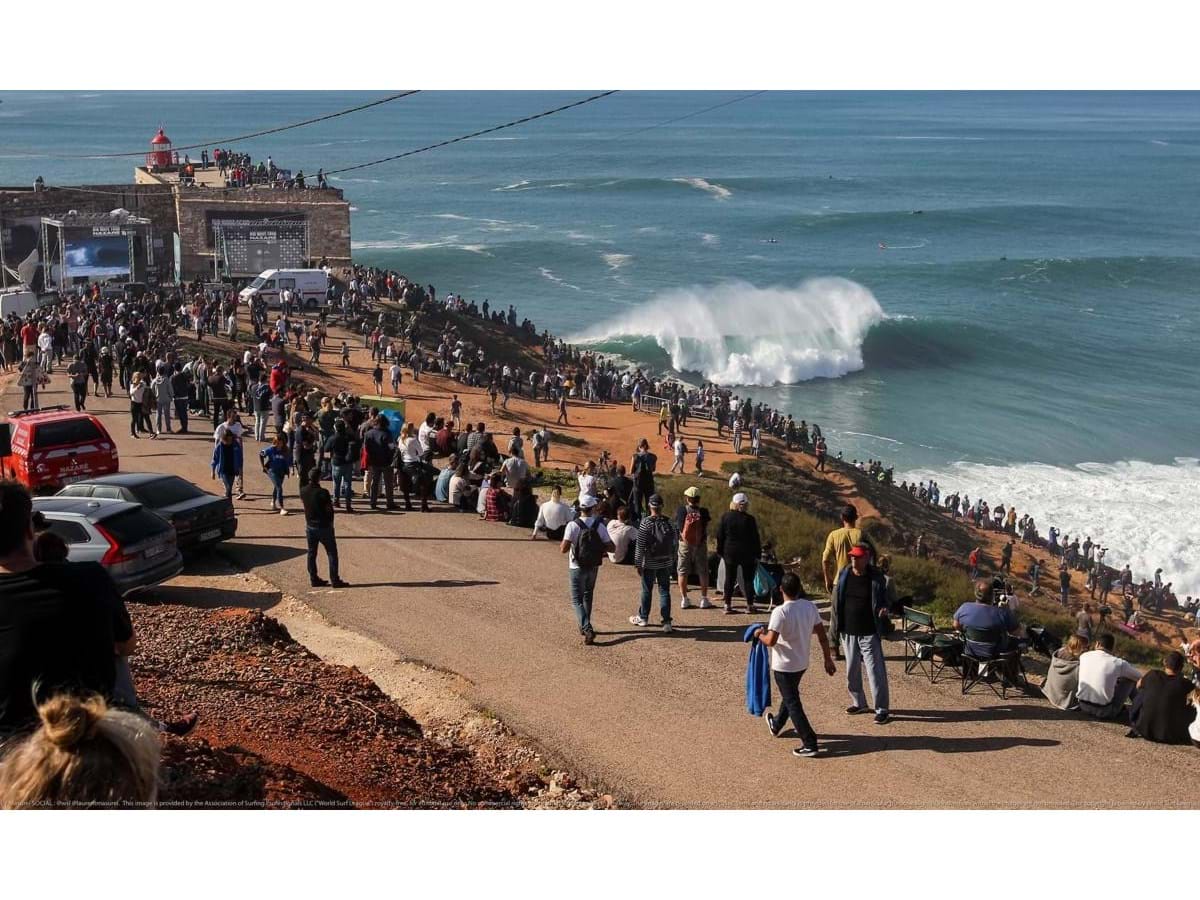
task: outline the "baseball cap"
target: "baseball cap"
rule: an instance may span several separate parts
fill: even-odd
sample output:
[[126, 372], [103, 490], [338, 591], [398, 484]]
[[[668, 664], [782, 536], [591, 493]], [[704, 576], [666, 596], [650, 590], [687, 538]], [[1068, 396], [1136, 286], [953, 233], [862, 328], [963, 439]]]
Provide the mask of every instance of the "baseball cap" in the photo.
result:
[[598, 500], [595, 496], [588, 494], [581, 494], [578, 499], [580, 508], [587, 509], [593, 508], [598, 505]]
[[700, 489], [692, 485], [683, 492], [684, 496], [690, 498], [696, 498], [700, 496]]
[[732, 501], [735, 505], [748, 505], [749, 501], [748, 495], [740, 491], [733, 496]]
[[852, 557], [869, 557], [871, 551], [869, 546], [862, 543], [858, 543], [851, 547], [849, 554]]
[[648, 500], [648, 505], [653, 508], [661, 508], [663, 505], [663, 500], [661, 496], [657, 494], [652, 494]]

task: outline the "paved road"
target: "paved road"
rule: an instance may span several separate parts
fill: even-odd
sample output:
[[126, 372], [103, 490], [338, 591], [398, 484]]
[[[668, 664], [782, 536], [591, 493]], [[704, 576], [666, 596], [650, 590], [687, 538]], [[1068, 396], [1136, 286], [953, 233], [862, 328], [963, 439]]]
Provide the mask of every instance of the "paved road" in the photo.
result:
[[[597, 645], [585, 648], [578, 638], [567, 593], [565, 560], [550, 543], [529, 541], [527, 533], [458, 513], [361, 513], [337, 518], [343, 575], [355, 585], [345, 591], [310, 590], [304, 566], [302, 517], [271, 514], [267, 479], [248, 464], [248, 500], [239, 503], [239, 536], [225, 550], [234, 560], [318, 609], [330, 619], [395, 649], [397, 655], [455, 671], [470, 681], [471, 699], [630, 802], [644, 806], [703, 808], [782, 807], [1193, 807], [1200, 792], [1196, 749], [1156, 746], [1124, 738], [1122, 727], [1080, 720], [1033, 699], [1000, 700], [989, 693], [963, 698], [956, 682], [933, 685], [901, 671], [899, 643], [888, 648], [894, 723], [876, 727], [869, 717], [847, 717], [843, 675], [830, 678], [815, 666], [802, 683], [806, 709], [829, 754], [821, 759], [791, 757], [794, 738], [770, 740], [762, 721], [748, 716], [743, 703], [747, 616], [726, 617], [719, 611], [675, 611], [676, 633], [628, 625], [637, 597], [632, 570], [603, 567], [596, 600]], [[127, 403], [90, 400], [119, 442], [122, 470], [172, 471], [210, 488], [208, 435], [134, 440], [128, 436]], [[69, 402], [57, 376], [43, 403]], [[3, 407], [15, 406], [10, 388]]]

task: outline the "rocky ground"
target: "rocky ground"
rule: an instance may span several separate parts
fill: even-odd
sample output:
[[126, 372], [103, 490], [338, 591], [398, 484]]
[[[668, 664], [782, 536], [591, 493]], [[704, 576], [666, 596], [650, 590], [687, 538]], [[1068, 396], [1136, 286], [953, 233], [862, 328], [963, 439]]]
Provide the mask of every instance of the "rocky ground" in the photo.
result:
[[279, 622], [257, 609], [196, 607], [166, 603], [130, 603], [141, 647], [132, 662], [139, 694], [150, 713], [166, 720], [197, 712], [200, 725], [186, 738], [164, 735], [163, 807], [467, 808], [580, 807], [608, 806], [612, 801], [580, 789], [569, 775], [548, 770], [534, 752], [515, 753], [494, 735], [465, 740], [443, 725], [432, 735], [358, 669], [327, 664], [296, 642]]

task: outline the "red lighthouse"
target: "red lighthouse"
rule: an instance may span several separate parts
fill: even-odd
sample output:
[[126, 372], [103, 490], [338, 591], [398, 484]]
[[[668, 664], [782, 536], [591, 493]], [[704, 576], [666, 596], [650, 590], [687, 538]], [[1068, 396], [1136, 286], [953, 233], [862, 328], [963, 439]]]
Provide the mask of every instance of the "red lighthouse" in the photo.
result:
[[170, 139], [166, 136], [161, 126], [151, 141], [151, 151], [147, 154], [146, 161], [147, 168], [162, 170], [169, 169], [173, 163], [173, 156]]

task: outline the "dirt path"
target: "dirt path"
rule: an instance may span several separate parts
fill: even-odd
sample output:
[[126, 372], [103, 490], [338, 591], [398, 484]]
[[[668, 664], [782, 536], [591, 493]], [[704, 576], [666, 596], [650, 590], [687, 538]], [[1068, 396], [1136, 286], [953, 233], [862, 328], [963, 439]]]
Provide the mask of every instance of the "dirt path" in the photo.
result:
[[[248, 500], [239, 504], [239, 536], [224, 551], [238, 564], [315, 608], [329, 620], [389, 648], [401, 659], [420, 661], [463, 678], [466, 697], [616, 795], [623, 805], [678, 807], [1178, 807], [1192, 805], [1200, 785], [1194, 750], [1127, 741], [1120, 726], [1099, 724], [1058, 712], [1042, 701], [975, 695], [964, 698], [953, 681], [934, 685], [901, 673], [899, 643], [888, 648], [894, 723], [881, 729], [865, 717], [846, 717], [844, 679], [811, 671], [804, 684], [805, 705], [830, 754], [822, 760], [797, 760], [788, 753], [794, 741], [768, 739], [762, 722], [747, 715], [743, 700], [746, 616], [725, 617], [718, 611], [675, 611], [676, 634], [628, 625], [638, 595], [632, 570], [604, 567], [596, 597], [597, 646], [581, 646], [567, 596], [565, 562], [552, 545], [529, 542], [527, 533], [455, 513], [406, 514], [364, 513], [339, 517], [337, 526], [343, 573], [355, 586], [347, 590], [310, 590], [304, 570], [302, 518], [272, 515], [266, 476], [247, 466]], [[204, 434], [153, 441], [129, 439], [123, 402], [95, 402], [119, 442], [123, 471], [170, 470], [208, 486], [210, 441]], [[45, 402], [62, 402], [62, 385], [55, 380]]]

